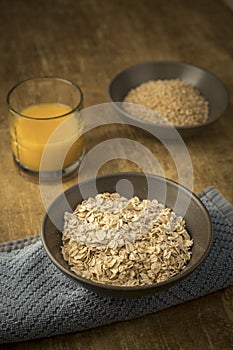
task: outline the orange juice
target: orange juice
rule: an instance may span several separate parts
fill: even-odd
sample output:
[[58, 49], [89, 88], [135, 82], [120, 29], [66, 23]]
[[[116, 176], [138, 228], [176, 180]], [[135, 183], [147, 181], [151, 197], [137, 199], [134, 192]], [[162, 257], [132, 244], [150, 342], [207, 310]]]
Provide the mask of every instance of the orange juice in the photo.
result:
[[[79, 112], [75, 112], [71, 113], [71, 107], [57, 103], [42, 103], [40, 104], [32, 105], [20, 111], [20, 116], [18, 117], [11, 112], [10, 117], [10, 130], [12, 141], [12, 146], [14, 157], [21, 165], [30, 170], [37, 172], [41, 171], [45, 172], [56, 171], [68, 167], [76, 162], [81, 156], [83, 152], [83, 138], [80, 137], [82, 130], [82, 126], [79, 119]], [[43, 161], [41, 161], [43, 155]]]

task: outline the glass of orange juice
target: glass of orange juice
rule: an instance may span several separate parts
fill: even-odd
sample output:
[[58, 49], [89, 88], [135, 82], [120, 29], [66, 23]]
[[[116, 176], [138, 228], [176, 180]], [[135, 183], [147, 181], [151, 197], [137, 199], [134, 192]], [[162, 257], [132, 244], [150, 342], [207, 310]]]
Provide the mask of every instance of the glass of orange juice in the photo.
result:
[[80, 112], [83, 105], [83, 94], [80, 88], [72, 82], [58, 77], [39, 77], [23, 81], [14, 86], [7, 95], [7, 101], [9, 112], [9, 124], [13, 156], [14, 160], [20, 169], [25, 174], [34, 175], [43, 178], [48, 178], [65, 177], [73, 173], [78, 167], [84, 153], [84, 145], [82, 133], [83, 126]]

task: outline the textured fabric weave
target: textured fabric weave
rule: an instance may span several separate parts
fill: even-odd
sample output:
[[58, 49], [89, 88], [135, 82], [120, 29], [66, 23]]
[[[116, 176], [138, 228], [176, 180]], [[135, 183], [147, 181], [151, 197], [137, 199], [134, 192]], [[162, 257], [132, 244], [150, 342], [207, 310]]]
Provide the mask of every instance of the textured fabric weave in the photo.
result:
[[116, 298], [100, 296], [83, 288], [65, 276], [54, 266], [46, 255], [39, 236], [36, 236], [19, 241], [4, 243], [0, 245], [0, 343], [17, 341], [50, 336], [84, 330], [118, 321], [131, 319], [161, 310], [215, 291], [233, 284], [233, 208], [213, 187], [209, 187], [199, 195], [202, 201], [209, 211], [214, 229], [214, 237], [213, 244], [205, 261], [186, 279], [169, 289], [150, 296], [135, 298]]

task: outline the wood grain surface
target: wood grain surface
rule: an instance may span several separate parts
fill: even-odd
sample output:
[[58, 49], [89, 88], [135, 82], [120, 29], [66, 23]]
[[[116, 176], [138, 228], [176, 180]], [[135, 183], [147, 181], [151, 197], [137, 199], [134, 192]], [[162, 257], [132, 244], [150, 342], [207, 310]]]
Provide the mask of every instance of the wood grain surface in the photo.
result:
[[[108, 0], [37, 0], [0, 0], [0, 147], [0, 204], [1, 218], [0, 222], [1, 242], [37, 234], [40, 230], [40, 226], [45, 210], [38, 184], [26, 180], [19, 173], [12, 160], [7, 116], [6, 95], [12, 85], [26, 78], [43, 75], [53, 75], [71, 79], [83, 89], [85, 108], [109, 101], [107, 92], [109, 83], [113, 76], [121, 70], [131, 65], [154, 60], [176, 60], [193, 64], [209, 70], [221, 79], [229, 92], [230, 105], [219, 120], [201, 133], [184, 138], [192, 161], [194, 179], [193, 188], [195, 194], [210, 185], [214, 185], [231, 203], [233, 199], [232, 155], [233, 143], [232, 103], [233, 83], [233, 43], [232, 39], [233, 21], [233, 13], [223, 0], [175, 0], [167, 2], [160, 0], [133, 1], [129, 0], [106, 1]], [[233, 286], [218, 292], [149, 316], [130, 321], [118, 323], [85, 332], [19, 343], [2, 345], [0, 349], [41, 350], [81, 349], [100, 350], [158, 350], [229, 350], [233, 348]], [[165, 147], [146, 133], [126, 125], [108, 125], [89, 131], [85, 136], [87, 152], [104, 141], [120, 137], [126, 139], [135, 140], [150, 150], [162, 168], [165, 176], [177, 181], [177, 173], [173, 159]], [[126, 159], [114, 159], [106, 163], [98, 170], [98, 174], [103, 174], [121, 171], [140, 171], [140, 156], [137, 164], [131, 161], [123, 145], [119, 145], [119, 154], [124, 154]], [[158, 173], [158, 166], [145, 158], [146, 164], [152, 173]], [[87, 168], [83, 175], [83, 179], [91, 177], [95, 169]], [[63, 184], [64, 190], [77, 182], [75, 178]], [[191, 169], [187, 169], [188, 176]]]

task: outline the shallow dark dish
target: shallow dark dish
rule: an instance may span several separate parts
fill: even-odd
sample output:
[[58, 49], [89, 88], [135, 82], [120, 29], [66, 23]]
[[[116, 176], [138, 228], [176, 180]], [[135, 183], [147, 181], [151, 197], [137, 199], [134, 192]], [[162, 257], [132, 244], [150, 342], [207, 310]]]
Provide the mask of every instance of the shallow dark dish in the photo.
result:
[[[117, 173], [119, 174], [108, 175], [92, 179], [74, 186], [61, 195], [53, 202], [44, 218], [42, 225], [41, 234], [44, 247], [49, 257], [52, 261], [63, 273], [72, 278], [83, 286], [100, 294], [114, 296], [140, 296], [157, 292], [170, 287], [188, 276], [194, 270], [199, 266], [208, 253], [212, 240], [212, 227], [210, 218], [206, 209], [197, 196], [182, 186], [170, 180], [154, 175], [145, 175], [141, 173]], [[180, 273], [166, 281], [145, 286], [126, 287], [120, 286], [113, 286], [95, 282], [78, 276], [70, 270], [68, 263], [64, 260], [61, 251], [62, 240], [61, 239], [61, 231], [63, 227], [63, 218], [64, 212], [72, 208], [73, 211], [79, 202], [92, 196], [96, 195], [96, 188], [98, 193], [106, 192], [115, 192], [117, 183], [122, 179], [130, 181], [134, 189], [133, 195], [137, 195], [140, 198], [147, 198], [151, 199], [155, 198], [167, 206], [173, 208], [176, 201], [176, 213], [181, 214], [185, 203], [190, 200], [186, 213], [184, 217], [186, 221], [186, 227], [195, 242], [192, 248], [192, 256], [186, 268]], [[127, 190], [122, 189], [121, 194], [127, 196]], [[164, 184], [166, 187], [166, 195], [164, 198]], [[177, 200], [177, 194], [179, 191], [179, 200]]]
[[[130, 90], [149, 80], [168, 79], [179, 79], [188, 83], [199, 90], [209, 103], [209, 116], [207, 122], [199, 125], [191, 126], [176, 127], [176, 128], [182, 136], [191, 134], [212, 123], [218, 119], [222, 115], [228, 104], [228, 94], [223, 84], [216, 76], [209, 72], [193, 65], [176, 61], [156, 61], [154, 62], [148, 62], [129, 67], [119, 73], [111, 80], [108, 91], [110, 99], [114, 103], [123, 101], [127, 94]], [[133, 122], [133, 124], [144, 129], [146, 125], [148, 131], [153, 131], [153, 128], [158, 128], [158, 125], [140, 120], [126, 113], [116, 104], [114, 104], [121, 115], [126, 122]], [[166, 130], [166, 126], [159, 126], [160, 131]]]

